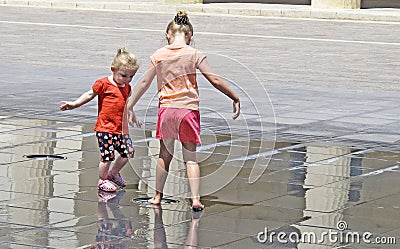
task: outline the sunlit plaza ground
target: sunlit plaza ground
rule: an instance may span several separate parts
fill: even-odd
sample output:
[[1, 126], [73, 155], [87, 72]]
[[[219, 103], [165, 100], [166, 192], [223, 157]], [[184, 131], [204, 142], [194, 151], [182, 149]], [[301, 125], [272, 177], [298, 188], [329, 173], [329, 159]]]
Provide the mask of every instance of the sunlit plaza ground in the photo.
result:
[[[202, 177], [201, 183], [202, 201], [205, 205], [203, 213], [192, 212], [188, 197], [190, 193], [180, 147], [176, 145], [176, 153], [165, 189], [165, 202], [159, 208], [144, 201], [154, 194], [156, 160], [159, 148], [154, 132], [157, 110], [156, 90], [152, 88], [135, 109], [145, 124], [143, 128], [129, 129], [135, 145], [135, 155], [121, 172], [129, 184], [115, 193], [97, 192], [99, 151], [93, 128], [98, 105], [94, 102], [74, 111], [62, 112], [57, 109], [61, 100], [76, 98], [98, 78], [109, 73], [109, 63], [116, 49], [122, 43], [135, 51], [144, 71], [154, 49], [162, 45], [165, 26], [171, 15], [118, 12], [35, 8], [1, 7], [0, 33], [2, 38], [0, 97], [0, 248], [286, 248], [396, 248], [400, 230], [400, 186], [398, 182], [400, 154], [400, 116], [398, 95], [400, 26], [396, 23], [359, 22], [266, 18], [244, 18], [214, 15], [192, 15], [196, 28], [196, 47], [206, 51], [211, 63], [239, 94], [242, 100], [242, 115], [237, 121], [231, 120], [231, 102], [217, 93], [199, 77], [201, 102], [202, 144], [197, 148]], [[132, 85], [136, 83], [143, 71], [139, 72]]]

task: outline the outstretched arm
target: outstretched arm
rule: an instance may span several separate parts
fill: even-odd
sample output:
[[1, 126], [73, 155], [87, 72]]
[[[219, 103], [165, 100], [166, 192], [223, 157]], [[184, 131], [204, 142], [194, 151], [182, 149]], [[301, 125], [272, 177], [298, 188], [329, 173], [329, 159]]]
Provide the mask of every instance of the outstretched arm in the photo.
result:
[[206, 79], [217, 89], [233, 100], [233, 110], [234, 114], [233, 114], [232, 118], [235, 119], [240, 115], [240, 100], [238, 96], [229, 86], [223, 79], [214, 73], [213, 72], [206, 58], [205, 57], [201, 63], [200, 62], [199, 69]]
[[156, 69], [151, 63], [149, 67], [142, 78], [137, 84], [134, 90], [132, 95], [128, 101], [127, 106], [128, 112], [129, 118], [128, 116], [129, 123], [132, 127], [137, 121], [136, 116], [133, 110], [133, 108], [136, 104], [142, 95], [147, 91], [151, 84], [156, 74]]
[[76, 100], [72, 102], [65, 101], [61, 101], [60, 110], [64, 111], [65, 110], [69, 110], [74, 109], [83, 105], [90, 101], [95, 97], [97, 96], [97, 93], [91, 89], [90, 90], [84, 93]]

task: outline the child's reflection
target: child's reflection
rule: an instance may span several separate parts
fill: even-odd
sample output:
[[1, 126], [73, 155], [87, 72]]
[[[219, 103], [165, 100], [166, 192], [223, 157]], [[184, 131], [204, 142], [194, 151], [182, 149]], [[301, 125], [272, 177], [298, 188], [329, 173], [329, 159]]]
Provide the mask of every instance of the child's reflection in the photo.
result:
[[[168, 249], [165, 230], [163, 222], [162, 211], [161, 205], [153, 205], [154, 215], [154, 248]], [[192, 218], [189, 226], [188, 235], [185, 244], [185, 249], [197, 248], [198, 242], [198, 231], [197, 231], [200, 218], [202, 212], [192, 212]]]
[[[98, 193], [99, 200], [98, 203], [98, 233], [96, 237], [96, 245], [91, 248], [128, 248], [128, 242], [131, 237], [132, 233], [132, 224], [129, 218], [125, 217], [125, 216], [121, 211], [119, 206], [119, 202], [125, 193], [125, 189], [114, 193], [106, 192], [100, 190]], [[113, 218], [110, 219], [108, 209], [111, 211]]]

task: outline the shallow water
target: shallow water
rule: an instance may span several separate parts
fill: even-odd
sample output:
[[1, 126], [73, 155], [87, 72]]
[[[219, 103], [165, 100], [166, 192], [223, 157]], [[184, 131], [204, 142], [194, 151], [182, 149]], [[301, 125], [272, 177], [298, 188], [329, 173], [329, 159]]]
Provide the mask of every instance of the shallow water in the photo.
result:
[[[191, 212], [189, 202], [186, 197], [190, 194], [179, 144], [175, 147], [176, 156], [171, 165], [170, 175], [165, 188], [166, 196], [177, 202], [155, 207], [133, 199], [152, 197], [155, 180], [155, 161], [158, 151], [158, 141], [154, 139], [154, 132], [150, 130], [132, 129], [131, 134], [135, 142], [135, 156], [123, 170], [122, 174], [128, 181], [128, 187], [115, 193], [98, 193], [96, 186], [97, 180], [98, 148], [91, 124], [33, 119], [3, 116], [0, 120], [0, 168], [0, 248], [101, 248], [106, 245], [111, 248], [182, 248], [188, 244], [202, 248], [264, 248], [268, 247], [297, 248], [328, 248], [350, 244], [357, 248], [368, 248], [372, 243], [334, 240], [324, 236], [328, 231], [345, 232], [372, 233], [374, 237], [398, 237], [400, 229], [400, 186], [398, 182], [400, 153], [389, 148], [377, 147], [348, 147], [322, 143], [296, 143], [281, 141], [260, 141], [253, 137], [229, 135], [215, 132], [204, 132], [202, 138], [203, 144], [198, 149], [198, 158], [202, 173], [201, 192], [206, 194], [202, 199], [207, 209], [200, 214]], [[262, 241], [265, 231], [289, 235], [314, 234], [317, 238], [313, 243], [281, 241], [274, 235], [267, 241]], [[265, 171], [257, 181], [250, 185], [249, 180], [251, 169], [258, 168]], [[65, 157], [57, 160], [28, 158], [29, 155], [49, 155]], [[344, 220], [347, 230], [338, 230], [338, 224]]]

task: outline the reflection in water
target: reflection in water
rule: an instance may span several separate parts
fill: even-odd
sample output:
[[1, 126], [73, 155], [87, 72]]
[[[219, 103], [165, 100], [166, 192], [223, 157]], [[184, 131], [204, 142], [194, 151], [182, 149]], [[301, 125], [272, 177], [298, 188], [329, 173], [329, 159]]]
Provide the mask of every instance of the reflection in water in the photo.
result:
[[[92, 125], [85, 126], [51, 121], [29, 120], [16, 124], [0, 125], [1, 137], [3, 145], [0, 152], [0, 163], [2, 167], [0, 175], [2, 209], [0, 219], [3, 238], [11, 240], [3, 242], [11, 248], [18, 248], [19, 244], [56, 248], [76, 248], [81, 245], [93, 244], [96, 239], [98, 246], [107, 244], [122, 248], [132, 242], [132, 226], [129, 219], [120, 211], [118, 203], [121, 196], [100, 196], [108, 202], [98, 202], [99, 226], [89, 233], [82, 228], [86, 217], [90, 217], [96, 209], [96, 203], [92, 202], [97, 192], [96, 183], [93, 179], [93, 172], [97, 172], [97, 165], [92, 163], [98, 160], [97, 144], [93, 136]], [[352, 149], [329, 146], [304, 146], [296, 150], [283, 149], [274, 154], [277, 168], [269, 167], [279, 173], [268, 175], [257, 184], [242, 186], [243, 181], [238, 177], [237, 184], [228, 185], [215, 196], [222, 200], [221, 206], [235, 204], [236, 207], [257, 201], [265, 201], [265, 193], [294, 197], [299, 199], [303, 217], [311, 220], [297, 223], [291, 227], [302, 233], [313, 232], [319, 235], [328, 228], [335, 228], [338, 221], [345, 218], [342, 210], [353, 204], [371, 200], [371, 193], [389, 191], [392, 186], [386, 185], [377, 186], [375, 177], [364, 177], [358, 181], [351, 178], [398, 164], [400, 153], [385, 151], [374, 151], [355, 153]], [[192, 218], [190, 224], [185, 223], [187, 206], [179, 204], [174, 204], [174, 210], [146, 209], [144, 215], [137, 211], [137, 206], [130, 206], [131, 218], [138, 216], [138, 223], [142, 222], [144, 229], [148, 232], [154, 232], [154, 246], [166, 249], [168, 242], [181, 245], [197, 245], [197, 229], [199, 219]], [[218, 137], [214, 142], [215, 148], [201, 150], [203, 172], [209, 173], [218, 168], [230, 152], [240, 156], [236, 161], [232, 160], [230, 165], [235, 166], [242, 159], [250, 164], [258, 141], [236, 141], [232, 149]], [[152, 158], [157, 157], [159, 141], [149, 139], [144, 146], [138, 146], [134, 164], [141, 168], [140, 176], [154, 183], [155, 165]], [[30, 160], [22, 156], [28, 154], [49, 154], [66, 156], [68, 160], [48, 161]], [[166, 191], [183, 195], [190, 192], [187, 184], [167, 180]], [[144, 195], [153, 196], [152, 190], [143, 181], [138, 181], [139, 186], [132, 184], [127, 189], [132, 193], [138, 191]], [[173, 174], [184, 177], [185, 171], [180, 158], [176, 158], [170, 169]], [[229, 232], [243, 226], [239, 218], [235, 217], [235, 224], [228, 228]], [[30, 237], [23, 233], [13, 233], [18, 226], [29, 229]], [[276, 190], [267, 187], [279, 186], [284, 181], [288, 189], [280, 188]], [[130, 180], [137, 178], [128, 166], [124, 174], [131, 173]], [[297, 244], [297, 248], [313, 248], [308, 244]], [[155, 226], [154, 230], [148, 229], [153, 219]], [[238, 151], [251, 155], [252, 157], [241, 156]], [[76, 228], [76, 232], [64, 233], [71, 228]], [[150, 247], [153, 237], [145, 242]], [[204, 244], [211, 238], [204, 236]], [[368, 210], [363, 215], [371, 215]], [[312, 226], [308, 225], [310, 221], [314, 222]], [[149, 138], [153, 137], [149, 130]], [[249, 146], [250, 150], [242, 150]], [[256, 198], [254, 193], [260, 193]]]
[[[98, 196], [99, 196], [98, 209], [98, 233], [96, 237], [96, 241], [97, 243], [90, 248], [102, 249], [109, 248], [121, 249], [125, 248], [129, 248], [128, 243], [132, 234], [132, 224], [129, 218], [125, 217], [125, 216], [121, 211], [119, 206], [119, 202], [125, 193], [126, 191], [122, 190], [115, 193], [111, 193], [107, 192], [99, 191]], [[113, 216], [114, 217], [109, 217], [109, 210]]]
[[[349, 201], [359, 201], [360, 197], [360, 193], [358, 189], [353, 189], [354, 185], [352, 186], [350, 177], [362, 174], [361, 166], [363, 158], [359, 157], [357, 159], [347, 156], [353, 152], [349, 148], [333, 147], [307, 146], [304, 151], [304, 162], [303, 167], [296, 168], [295, 173], [299, 173], [303, 176], [304, 182], [303, 186], [304, 190], [305, 207], [303, 213], [303, 218], [313, 218], [320, 217], [320, 223], [314, 226], [306, 226], [295, 224], [292, 226], [298, 229], [298, 234], [315, 234], [317, 238], [323, 238], [324, 233], [326, 233], [328, 228], [336, 229], [338, 221], [343, 220], [342, 209], [346, 208]], [[321, 245], [306, 243], [299, 243], [296, 248], [313, 248]], [[326, 240], [319, 242], [326, 245], [331, 246], [335, 243]], [[329, 187], [330, 183], [335, 183], [335, 186]], [[331, 215], [322, 215], [328, 213]]]
[[[153, 205], [154, 217], [154, 228], [153, 232], [154, 240], [154, 248], [161, 249], [168, 249], [167, 238], [165, 228], [163, 220], [163, 216], [162, 207], [160, 206]], [[201, 215], [201, 212], [193, 212], [190, 224], [188, 229], [187, 236], [184, 248], [189, 249], [197, 248], [198, 244], [198, 227]]]
[[[33, 160], [22, 157], [28, 154], [47, 154], [54, 155], [63, 154], [75, 149], [81, 149], [83, 137], [77, 137], [73, 140], [64, 140], [59, 138], [84, 134], [86, 127], [77, 125], [68, 130], [45, 129], [57, 125], [58, 121], [24, 119], [12, 120], [7, 120], [9, 125], [0, 124], [2, 146], [1, 144], [0, 163], [6, 166], [0, 172], [0, 177], [6, 177], [7, 181], [1, 180], [0, 184], [3, 190], [0, 194], [0, 200], [11, 200], [25, 208], [10, 208], [7, 212], [7, 220], [1, 221], [13, 224], [24, 224], [35, 226], [40, 226], [54, 223], [74, 217], [74, 199], [61, 200], [56, 198], [47, 198], [73, 191], [78, 191], [80, 183], [78, 173], [72, 174], [59, 174], [66, 170], [77, 171], [80, 163], [76, 161], [59, 160], [55, 161], [47, 160]], [[16, 239], [20, 244], [35, 244], [53, 247], [59, 247], [63, 245], [57, 238], [57, 231], [45, 229], [33, 229], [30, 236]], [[82, 156], [82, 151], [78, 151], [76, 156]], [[78, 240], [77, 236], [72, 236], [71, 240]], [[11, 245], [11, 249], [19, 247]], [[9, 128], [4, 132], [4, 126]], [[61, 214], [59, 207], [63, 208]], [[26, 197], [23, 193], [29, 193]], [[68, 181], [68, 185], [63, 183]]]

